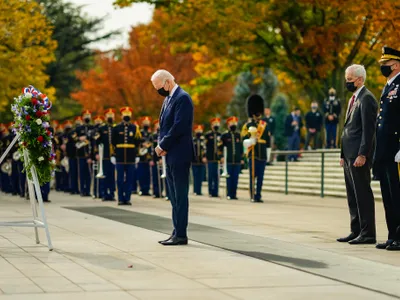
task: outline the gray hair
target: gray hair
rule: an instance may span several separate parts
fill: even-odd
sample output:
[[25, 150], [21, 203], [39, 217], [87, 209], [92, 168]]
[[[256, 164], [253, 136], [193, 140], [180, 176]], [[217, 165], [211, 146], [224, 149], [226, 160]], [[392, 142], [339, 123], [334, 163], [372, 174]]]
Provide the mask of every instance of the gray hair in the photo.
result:
[[347, 74], [351, 74], [356, 77], [360, 77], [363, 78], [364, 83], [366, 80], [366, 70], [364, 66], [363, 65], [353, 64], [347, 68], [345, 73]]
[[175, 79], [171, 73], [166, 70], [160, 69], [159, 69], [152, 75], [151, 80], [152, 81], [153, 81], [157, 78], [165, 82], [167, 80], [173, 80]]

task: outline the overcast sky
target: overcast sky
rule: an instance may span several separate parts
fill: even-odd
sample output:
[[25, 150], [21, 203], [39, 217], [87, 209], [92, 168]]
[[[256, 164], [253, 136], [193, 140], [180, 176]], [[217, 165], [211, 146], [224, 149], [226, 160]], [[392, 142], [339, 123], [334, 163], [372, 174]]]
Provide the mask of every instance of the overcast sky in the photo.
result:
[[92, 48], [97, 48], [103, 50], [107, 50], [115, 48], [119, 46], [128, 46], [128, 33], [131, 27], [143, 23], [148, 23], [151, 21], [153, 10], [153, 6], [146, 4], [135, 4], [130, 7], [121, 9], [114, 8], [112, 4], [114, 0], [64, 0], [64, 1], [73, 3], [79, 5], [86, 5], [82, 10], [90, 16], [101, 17], [106, 17], [104, 23], [104, 33], [114, 30], [119, 30], [123, 33], [119, 36], [106, 42], [102, 42], [91, 45]]

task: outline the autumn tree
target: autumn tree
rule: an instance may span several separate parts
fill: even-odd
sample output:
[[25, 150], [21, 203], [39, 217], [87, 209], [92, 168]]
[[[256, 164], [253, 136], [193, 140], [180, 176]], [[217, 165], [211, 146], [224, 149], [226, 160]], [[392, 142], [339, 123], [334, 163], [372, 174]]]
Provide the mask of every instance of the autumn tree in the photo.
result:
[[[191, 54], [183, 53], [173, 54], [171, 48], [160, 40], [160, 28], [156, 22], [148, 26], [143, 25], [133, 29], [130, 34], [130, 47], [126, 49], [120, 49], [112, 53], [103, 54], [99, 52], [96, 62], [96, 67], [87, 72], [78, 72], [78, 77], [82, 83], [82, 89], [72, 94], [73, 98], [83, 106], [95, 112], [100, 113], [107, 107], [119, 107], [127, 105], [133, 108], [135, 117], [147, 115], [157, 118], [159, 114], [163, 99], [156, 92], [150, 81], [151, 75], [158, 69], [168, 69], [175, 77], [177, 82], [185, 88], [198, 75], [194, 69], [195, 62]], [[220, 94], [216, 93], [194, 97], [196, 121], [203, 121], [216, 109], [225, 108], [227, 103], [230, 99], [231, 86], [216, 86], [214, 92], [219, 90]]]
[[52, 34], [52, 27], [41, 13], [41, 8], [36, 2], [30, 1], [8, 0], [6, 1], [0, 1], [0, 95], [0, 120], [3, 122], [10, 121], [12, 116], [9, 110], [9, 106], [13, 99], [21, 93], [22, 88], [31, 84], [45, 93], [53, 100], [55, 89], [52, 87], [45, 88], [48, 81], [49, 77], [45, 72], [46, 65], [55, 59], [53, 53], [57, 45], [51, 38]]
[[71, 100], [71, 93], [80, 88], [80, 81], [76, 75], [76, 70], [87, 71], [93, 66], [95, 51], [88, 47], [91, 43], [106, 40], [119, 32], [114, 31], [101, 34], [98, 32], [103, 29], [103, 18], [95, 18], [84, 15], [80, 6], [61, 0], [36, 0], [42, 6], [42, 13], [46, 16], [53, 27], [53, 31], [52, 38], [57, 41], [58, 46], [55, 52], [55, 60], [47, 65], [46, 72], [49, 77], [48, 85], [56, 88], [56, 96], [58, 101], [53, 110], [53, 116], [60, 118], [67, 117], [80, 112], [81, 108], [76, 102]]

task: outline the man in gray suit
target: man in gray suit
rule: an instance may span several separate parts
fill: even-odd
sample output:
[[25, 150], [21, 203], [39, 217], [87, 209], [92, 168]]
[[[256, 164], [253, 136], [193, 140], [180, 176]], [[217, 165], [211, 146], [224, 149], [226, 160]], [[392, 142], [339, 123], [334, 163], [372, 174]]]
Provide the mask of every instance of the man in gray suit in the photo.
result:
[[376, 236], [374, 198], [371, 186], [371, 176], [370, 172], [375, 146], [375, 131], [377, 112], [377, 103], [375, 97], [364, 85], [366, 78], [366, 69], [361, 65], [352, 65], [345, 70], [346, 86], [347, 90], [353, 93], [348, 105], [342, 137], [341, 159], [340, 163], [344, 170], [345, 179], [349, 209], [351, 221], [351, 232], [349, 236], [337, 239], [340, 242], [349, 242], [349, 244], [376, 244]]

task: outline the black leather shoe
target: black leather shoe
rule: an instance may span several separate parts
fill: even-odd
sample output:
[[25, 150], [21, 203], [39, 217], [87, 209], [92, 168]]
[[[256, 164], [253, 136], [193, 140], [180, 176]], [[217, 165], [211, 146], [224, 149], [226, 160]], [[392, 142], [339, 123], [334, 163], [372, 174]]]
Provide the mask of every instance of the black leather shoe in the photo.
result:
[[264, 201], [260, 199], [254, 199], [252, 200], [251, 201], [251, 202], [256, 203], [264, 203]]
[[357, 238], [358, 235], [354, 234], [355, 233], [350, 233], [350, 235], [346, 237], [340, 238], [337, 239], [338, 242], [348, 242], [356, 238]]
[[393, 251], [400, 251], [400, 241], [394, 241], [389, 245], [387, 246], [386, 250]]
[[186, 238], [181, 238], [174, 236], [172, 238], [166, 241], [160, 243], [163, 244], [161, 245], [168, 246], [183, 245], [187, 245], [188, 243], [188, 239]]
[[392, 241], [394, 240], [387, 240], [386, 242], [377, 244], [376, 247], [378, 249], [384, 250], [385, 249], [394, 242]]
[[376, 244], [376, 238], [368, 237], [360, 237], [360, 236], [356, 238], [350, 241], [349, 240], [349, 244], [353, 245], [366, 244]]
[[168, 241], [173, 238], [173, 235], [169, 236], [166, 240], [164, 240], [159, 241], [157, 242], [161, 244]]

